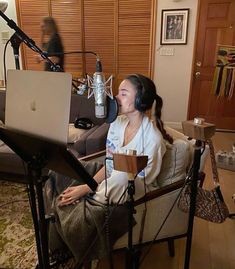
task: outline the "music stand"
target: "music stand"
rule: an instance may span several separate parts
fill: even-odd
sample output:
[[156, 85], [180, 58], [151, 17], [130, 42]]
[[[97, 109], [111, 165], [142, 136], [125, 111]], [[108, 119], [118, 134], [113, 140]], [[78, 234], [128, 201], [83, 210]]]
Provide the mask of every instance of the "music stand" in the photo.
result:
[[78, 160], [67, 147], [66, 145], [58, 143], [25, 133], [5, 128], [6, 127], [0, 127], [0, 139], [14, 151], [23, 161], [27, 163], [27, 182], [29, 186], [29, 197], [32, 216], [34, 225], [38, 257], [38, 264], [40, 269], [50, 269], [49, 260], [47, 226], [47, 221], [45, 215], [43, 196], [43, 184], [42, 169], [47, 168], [53, 170], [70, 177], [81, 180], [89, 186], [94, 191], [97, 187], [97, 183], [89, 174]]

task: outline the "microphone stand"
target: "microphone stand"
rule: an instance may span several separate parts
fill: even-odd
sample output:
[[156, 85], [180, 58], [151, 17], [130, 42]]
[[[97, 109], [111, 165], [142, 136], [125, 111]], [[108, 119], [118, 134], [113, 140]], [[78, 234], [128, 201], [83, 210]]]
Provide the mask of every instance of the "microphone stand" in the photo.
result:
[[12, 48], [13, 46], [13, 50], [15, 61], [15, 65], [17, 70], [20, 70], [19, 54], [19, 47], [22, 41], [21, 40], [15, 33], [11, 36], [10, 40]]
[[120, 171], [128, 173], [128, 197], [127, 201], [128, 207], [128, 245], [126, 254], [126, 258], [125, 269], [139, 269], [139, 258], [135, 249], [133, 245], [133, 219], [135, 212], [134, 204], [135, 184], [134, 180], [135, 180], [137, 174], [145, 168], [147, 164], [148, 160], [148, 156], [142, 155], [137, 156], [135, 151], [130, 151], [130, 155], [114, 153], [113, 155], [114, 169]]
[[189, 215], [188, 224], [187, 237], [185, 253], [184, 269], [190, 269], [190, 262], [192, 242], [193, 230], [195, 211], [196, 213], [197, 190], [201, 158], [202, 142], [208, 140], [214, 135], [215, 131], [215, 125], [213, 124], [203, 122], [199, 124], [195, 122], [197, 118], [194, 119], [194, 120], [182, 122], [183, 131], [184, 135], [185, 135], [196, 140], [195, 143], [194, 155], [193, 164], [193, 172], [192, 176], [191, 187]]
[[[46, 53], [47, 57], [54, 56], [68, 55], [71, 54], [91, 54], [96, 56], [97, 64], [98, 66], [102, 66], [101, 65], [98, 54], [92, 51], [71, 51], [67, 52], [61, 52], [50, 54]], [[74, 82], [72, 82], [73, 87], [78, 91], [80, 91], [80, 90]], [[81, 82], [80, 82], [82, 84], [86, 84]], [[74, 81], [76, 81], [75, 79]]]
[[[49, 55], [45, 52], [44, 52], [36, 45], [34, 40], [32, 39], [18, 27], [14, 21], [10, 19], [1, 11], [0, 12], [0, 16], [6, 21], [8, 26], [14, 30], [15, 30], [15, 32], [10, 39], [14, 54], [15, 59], [15, 63], [16, 69], [20, 70], [19, 55], [19, 47], [22, 42], [23, 42], [31, 49], [36, 52], [40, 54], [40, 55], [46, 62], [50, 64], [52, 71], [60, 72], [62, 70], [60, 66], [54, 63], [50, 60]], [[76, 52], [72, 52], [64, 53], [53, 54], [54, 56], [58, 55], [76, 53], [89, 53], [93, 54], [97, 56], [97, 54], [91, 51], [84, 52], [80, 51]], [[77, 86], [76, 86], [74, 82], [72, 82], [73, 87], [77, 90], [79, 90]]]

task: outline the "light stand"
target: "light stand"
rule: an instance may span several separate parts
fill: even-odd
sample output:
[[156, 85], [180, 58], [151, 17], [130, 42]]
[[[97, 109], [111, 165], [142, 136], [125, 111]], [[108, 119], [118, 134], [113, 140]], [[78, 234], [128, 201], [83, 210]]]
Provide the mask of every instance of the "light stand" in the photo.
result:
[[[136, 175], [146, 167], [148, 159], [148, 156], [141, 155], [141, 156], [121, 154], [115, 154], [117, 153], [113, 154], [114, 168], [116, 170], [127, 172], [129, 177], [128, 182], [128, 201], [127, 199], [128, 207], [128, 245], [126, 257], [126, 269], [137, 269], [139, 266], [138, 261], [138, 257], [136, 257], [135, 249], [133, 247], [133, 215], [135, 214], [134, 203], [135, 186], [134, 182], [135, 176]], [[136, 152], [132, 152], [133, 155]]]
[[[196, 205], [197, 190], [198, 178], [200, 166], [201, 155], [202, 141], [205, 141], [209, 139], [214, 135], [215, 131], [215, 125], [213, 124], [201, 122], [196, 118], [194, 121], [188, 121], [182, 122], [183, 132], [188, 137], [196, 139], [194, 152], [193, 167], [193, 172], [191, 182], [190, 204], [189, 217], [187, 235], [185, 258], [184, 269], [189, 269], [190, 263], [191, 250], [192, 242], [193, 228]], [[200, 122], [200, 124], [196, 123], [194, 122]]]

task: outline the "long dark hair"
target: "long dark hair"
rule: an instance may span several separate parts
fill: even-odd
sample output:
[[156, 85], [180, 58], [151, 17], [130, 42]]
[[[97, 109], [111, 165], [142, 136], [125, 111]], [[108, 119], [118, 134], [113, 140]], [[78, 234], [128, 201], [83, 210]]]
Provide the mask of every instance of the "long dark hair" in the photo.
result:
[[44, 17], [43, 20], [44, 23], [46, 28], [48, 29], [46, 30], [49, 30], [51, 36], [52, 36], [59, 33], [58, 27], [56, 22], [55, 19], [49, 16], [48, 17]]
[[156, 87], [153, 81], [149, 78], [145, 76], [138, 74], [132, 74], [126, 77], [126, 79], [130, 81], [135, 87], [137, 91], [136, 97], [136, 101], [137, 101], [135, 105], [137, 110], [144, 112], [147, 110], [151, 109], [154, 101], [154, 99], [156, 103], [155, 108], [155, 112], [156, 124], [158, 128], [162, 134], [163, 138], [169, 142], [171, 144], [173, 143], [173, 139], [166, 131], [164, 127], [164, 125], [161, 119], [161, 113], [163, 105], [163, 101], [161, 97], [157, 94], [156, 89]]

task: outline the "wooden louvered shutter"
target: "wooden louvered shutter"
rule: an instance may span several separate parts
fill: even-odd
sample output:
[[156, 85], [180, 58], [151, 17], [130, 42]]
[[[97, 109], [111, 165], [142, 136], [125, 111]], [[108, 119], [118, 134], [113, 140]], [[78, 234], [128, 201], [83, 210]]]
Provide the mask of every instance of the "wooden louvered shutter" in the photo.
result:
[[[114, 85], [114, 92], [117, 93], [117, 88], [121, 80], [127, 75], [131, 73], [140, 73], [151, 76], [150, 72], [151, 66], [152, 25], [154, 21], [152, 8], [155, 1], [133, 0], [125, 1], [127, 0], [102, 0], [98, 1], [94, 0], [84, 0], [84, 19], [85, 49], [88, 50], [92, 50], [98, 53], [101, 58], [104, 72], [108, 75], [113, 74], [115, 78]], [[90, 73], [94, 72], [95, 65], [94, 60], [91, 56], [86, 56], [86, 71]]]
[[[51, 0], [51, 16], [56, 19], [64, 47], [64, 51], [67, 52], [82, 51], [82, 29], [81, 24], [82, 26], [81, 7], [81, 0]], [[80, 76], [82, 75], [83, 65], [83, 56], [80, 54], [70, 54], [65, 56], [65, 71], [71, 72], [73, 75]]]
[[[77, 0], [46, 0], [36, 1], [18, 0], [18, 10], [20, 26], [34, 38], [37, 44], [40, 44], [40, 29], [39, 25], [43, 16], [52, 15], [57, 21], [64, 44], [65, 52], [80, 50], [93, 51], [99, 54], [106, 77], [113, 73], [114, 76], [114, 93], [117, 93], [117, 89], [120, 82], [125, 76], [131, 73], [141, 73], [152, 77], [152, 72], [153, 60], [155, 13], [156, 0]], [[96, 60], [93, 55], [73, 55], [65, 55], [65, 71], [77, 76], [83, 75], [86, 73], [93, 74], [95, 71], [95, 64]], [[32, 56], [34, 54], [27, 49], [24, 51], [25, 69], [37, 69], [39, 68]]]
[[118, 21], [118, 49], [117, 47], [118, 55], [118, 83], [128, 74], [134, 73], [138, 73], [150, 76], [150, 69], [151, 29], [152, 17], [151, 13], [152, 1], [132, 0], [124, 1], [126, 0], [119, 0]]
[[[101, 59], [103, 70], [107, 75], [115, 73], [115, 53], [114, 55], [115, 47], [115, 30], [114, 11], [115, 1], [111, 0], [99, 0], [101, 1], [93, 0], [84, 0], [84, 26], [85, 40], [84, 42], [85, 46], [85, 50], [90, 50], [98, 53]], [[87, 55], [86, 58], [86, 71], [89, 73], [94, 73], [95, 69], [95, 60], [94, 56]]]
[[[41, 36], [40, 27], [41, 19], [45, 16], [49, 16], [48, 5], [48, 0], [32, 1], [22, 0], [17, 0], [17, 8], [19, 12], [17, 12], [18, 17], [18, 21], [21, 28], [29, 37], [35, 41], [35, 43], [39, 48], [41, 45]], [[37, 70], [43, 70], [43, 64], [37, 64], [35, 59], [36, 53], [30, 49], [24, 44], [22, 52], [23, 58], [23, 64], [26, 69]]]

